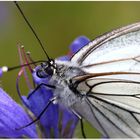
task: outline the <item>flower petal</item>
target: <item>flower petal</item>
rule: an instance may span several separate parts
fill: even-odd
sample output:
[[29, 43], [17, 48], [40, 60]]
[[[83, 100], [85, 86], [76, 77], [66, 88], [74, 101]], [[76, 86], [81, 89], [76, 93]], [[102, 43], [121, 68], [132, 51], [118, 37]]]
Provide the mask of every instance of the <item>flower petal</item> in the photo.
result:
[[58, 58], [58, 60], [65, 61], [69, 61], [70, 60], [70, 56], [62, 56]]
[[37, 135], [35, 130], [35, 126], [33, 125], [26, 128], [20, 130], [16, 130], [16, 128], [19, 128], [30, 122], [31, 122], [31, 120], [21, 106], [14, 101], [4, 90], [0, 88], [0, 137], [14, 138], [19, 137], [25, 136], [33, 138], [37, 138]]
[[[37, 91], [35, 91], [37, 92], [28, 99], [30, 100], [26, 99], [26, 101], [28, 105], [30, 110], [34, 113], [36, 117], [39, 116], [42, 111], [45, 107], [49, 100], [52, 96], [53, 95], [50, 90], [46, 91], [47, 90], [43, 87], [41, 88]], [[46, 137], [52, 137], [50, 136], [51, 132], [51, 129], [53, 129], [55, 134], [54, 137], [58, 137], [58, 105], [51, 104], [43, 115], [41, 116], [40, 121], [45, 130]]]
[[[26, 97], [23, 98], [24, 100], [27, 104], [30, 110], [34, 113], [36, 117], [39, 116], [42, 111], [45, 107], [49, 101], [53, 96], [53, 95], [52, 91], [48, 89], [44, 86], [40, 87], [32, 96], [29, 95], [31, 94], [27, 95], [31, 97], [28, 100]], [[55, 131], [54, 132], [54, 137], [57, 138], [59, 137], [58, 120], [59, 121], [58, 105], [57, 104], [55, 105], [56, 104], [51, 104], [46, 111], [41, 117], [40, 121], [45, 130], [46, 137], [51, 138], [49, 137], [53, 137], [49, 134], [51, 134], [51, 130]], [[43, 83], [47, 83], [48, 79], [48, 78], [44, 78], [42, 82], [40, 80], [39, 82], [39, 78], [41, 80], [43, 79], [38, 77], [37, 78], [36, 73], [33, 74], [35, 80], [37, 83], [38, 84]], [[44, 80], [46, 79], [46, 81]]]
[[2, 77], [3, 73], [2, 68], [0, 68], [0, 77]]
[[69, 47], [72, 54], [74, 54], [83, 47], [91, 41], [86, 37], [84, 36], [79, 36], [81, 37], [76, 38], [71, 44]]

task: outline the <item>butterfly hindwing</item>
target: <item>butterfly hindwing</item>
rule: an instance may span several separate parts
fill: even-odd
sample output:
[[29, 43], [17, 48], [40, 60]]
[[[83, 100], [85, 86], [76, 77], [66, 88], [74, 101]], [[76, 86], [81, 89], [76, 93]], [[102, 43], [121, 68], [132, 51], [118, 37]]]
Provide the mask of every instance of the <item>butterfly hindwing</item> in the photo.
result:
[[[113, 138], [118, 137], [122, 138], [131, 137], [140, 137], [140, 93], [140, 82], [136, 81], [135, 81], [116, 78], [99, 77], [93, 77], [82, 79], [78, 86], [77, 85], [77, 89], [80, 93], [86, 95], [83, 97], [85, 97], [83, 101], [79, 104], [75, 104], [74, 108], [76, 112], [77, 112], [87, 120], [105, 137], [111, 137]], [[80, 81], [80, 77], [78, 80]]]

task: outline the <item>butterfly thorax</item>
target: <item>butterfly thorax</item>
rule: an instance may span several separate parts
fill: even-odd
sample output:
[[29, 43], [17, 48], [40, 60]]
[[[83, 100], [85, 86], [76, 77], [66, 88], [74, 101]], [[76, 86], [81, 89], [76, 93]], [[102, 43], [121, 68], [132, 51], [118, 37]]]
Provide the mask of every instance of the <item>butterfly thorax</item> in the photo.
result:
[[54, 90], [54, 95], [57, 99], [58, 103], [63, 105], [67, 107], [70, 107], [75, 103], [82, 99], [82, 98], [76, 89], [76, 84], [74, 80], [73, 81], [73, 77], [84, 74], [84, 73], [81, 69], [70, 62], [62, 61], [57, 61], [55, 62], [56, 66], [56, 72], [52, 77], [49, 82], [51, 85], [55, 85], [56, 88]]

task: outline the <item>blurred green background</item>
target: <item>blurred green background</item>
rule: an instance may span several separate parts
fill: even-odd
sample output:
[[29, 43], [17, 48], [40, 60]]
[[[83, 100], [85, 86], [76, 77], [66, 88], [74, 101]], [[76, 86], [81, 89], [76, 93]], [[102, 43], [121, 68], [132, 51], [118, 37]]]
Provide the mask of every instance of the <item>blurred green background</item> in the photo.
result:
[[[53, 58], [64, 55], [68, 52], [68, 47], [73, 40], [77, 37], [81, 35], [85, 35], [92, 40], [97, 36], [102, 34], [115, 28], [136, 22], [140, 20], [140, 2], [96, 2], [91, 2], [19, 2], [20, 5], [24, 12], [26, 16], [29, 20], [41, 39], [49, 55]], [[26, 51], [30, 51], [32, 56], [35, 60], [46, 59], [44, 54], [29, 28], [28, 28], [13, 2], [0, 2], [0, 66], [6, 65], [10, 66], [14, 66], [19, 64], [19, 59], [16, 46], [18, 42], [19, 42], [25, 46]], [[17, 95], [15, 83], [18, 70], [4, 74], [4, 75], [1, 79], [1, 85], [15, 100], [20, 101]], [[98, 138], [100, 135], [87, 124], [86, 125], [86, 136]], [[22, 88], [23, 94], [27, 94], [27, 89], [25, 84], [21, 81], [20, 87]], [[80, 129], [77, 129], [76, 134], [78, 138], [80, 134]]]

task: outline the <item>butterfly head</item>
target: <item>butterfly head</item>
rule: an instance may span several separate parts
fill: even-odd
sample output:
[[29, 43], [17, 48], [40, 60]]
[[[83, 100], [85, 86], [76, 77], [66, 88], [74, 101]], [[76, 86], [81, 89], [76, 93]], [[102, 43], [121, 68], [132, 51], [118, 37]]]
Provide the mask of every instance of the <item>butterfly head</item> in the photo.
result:
[[42, 78], [46, 78], [47, 76], [51, 76], [55, 74], [56, 72], [56, 65], [54, 60], [53, 59], [49, 59], [51, 60], [41, 63], [40, 67], [41, 65], [40, 69], [37, 70], [37, 73], [38, 77]]

